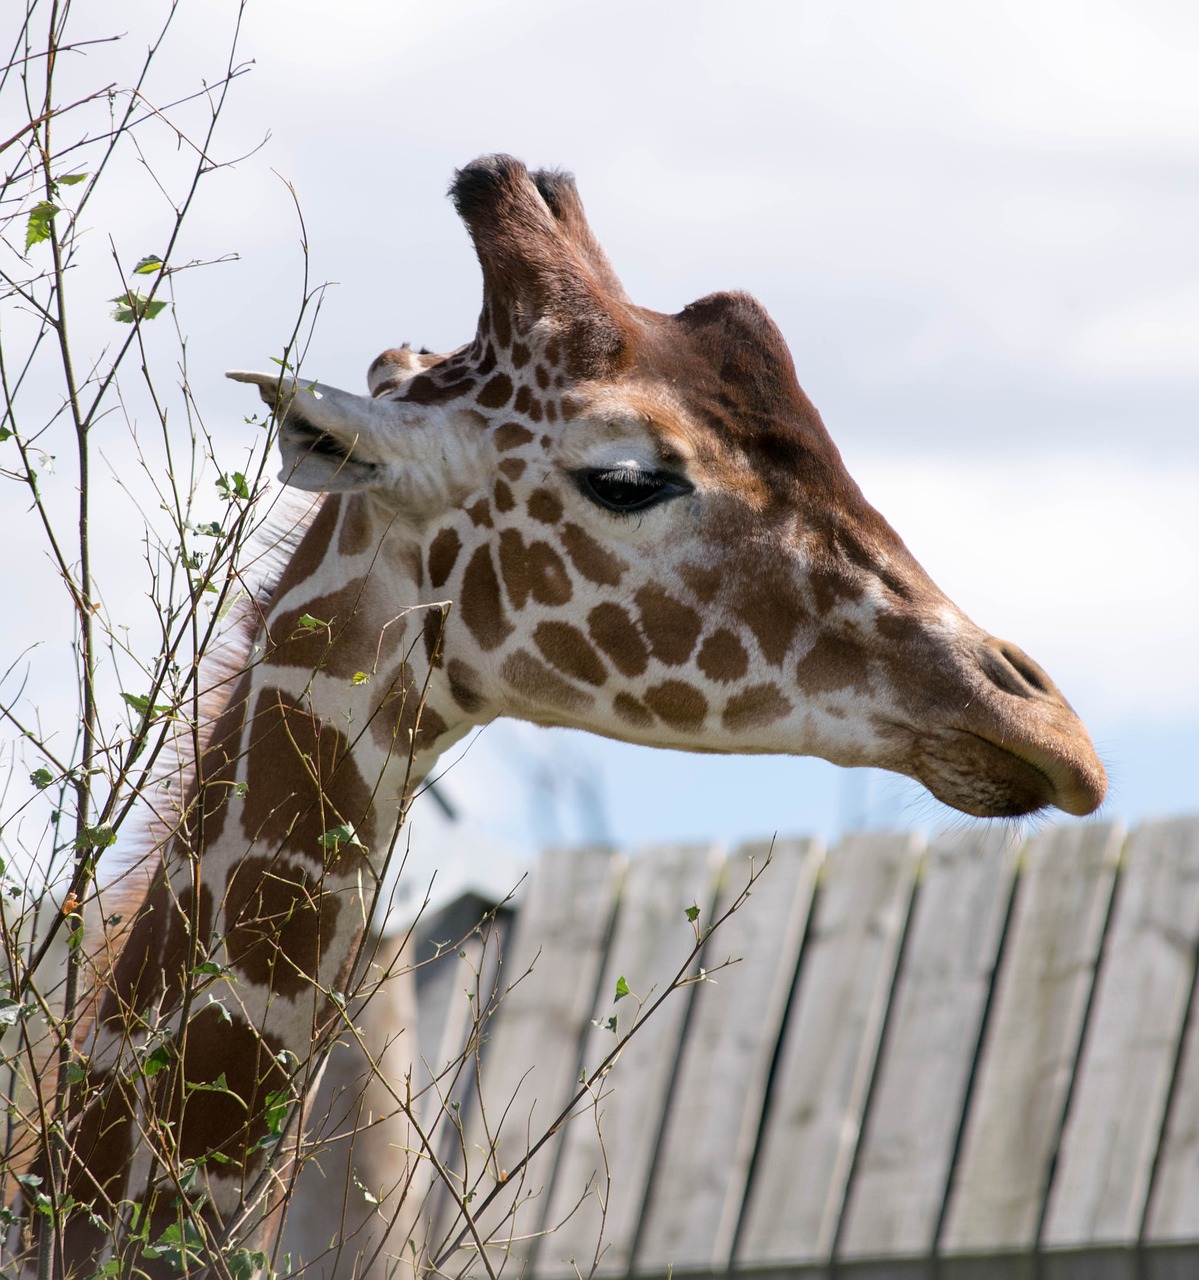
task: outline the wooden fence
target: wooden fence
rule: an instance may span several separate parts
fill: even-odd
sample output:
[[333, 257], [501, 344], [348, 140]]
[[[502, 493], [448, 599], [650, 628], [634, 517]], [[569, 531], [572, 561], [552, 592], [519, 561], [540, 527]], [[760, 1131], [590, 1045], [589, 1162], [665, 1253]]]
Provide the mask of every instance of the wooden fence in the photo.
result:
[[[421, 1056], [431, 1068], [457, 1057], [474, 1013], [493, 987], [503, 996], [486, 1022], [477, 1081], [460, 1078], [449, 1104], [462, 1135], [442, 1125], [443, 1158], [462, 1180], [495, 1267], [541, 1280], [587, 1276], [730, 1275], [903, 1277], [1181, 1280], [1199, 1275], [1199, 1021], [1190, 1017], [1199, 951], [1199, 818], [1145, 823], [1129, 835], [1111, 823], [1048, 828], [1023, 843], [1001, 827], [973, 827], [924, 843], [913, 835], [855, 834], [825, 854], [814, 841], [782, 840], [724, 856], [710, 845], [650, 849], [631, 859], [597, 849], [552, 852], [535, 868], [511, 924], [450, 951], [420, 970]], [[667, 998], [549, 1142], [523, 1163], [530, 1141], [557, 1117], [635, 1017], [668, 987], [703, 927], [721, 916], [744, 890], [753, 868], [752, 895], [714, 934], [690, 972], [709, 974]], [[429, 1210], [431, 1240], [452, 1241], [463, 1225], [446, 1193]], [[443, 1264], [447, 1274], [486, 1274], [469, 1237]], [[445, 918], [419, 936], [445, 940], [458, 928]]]

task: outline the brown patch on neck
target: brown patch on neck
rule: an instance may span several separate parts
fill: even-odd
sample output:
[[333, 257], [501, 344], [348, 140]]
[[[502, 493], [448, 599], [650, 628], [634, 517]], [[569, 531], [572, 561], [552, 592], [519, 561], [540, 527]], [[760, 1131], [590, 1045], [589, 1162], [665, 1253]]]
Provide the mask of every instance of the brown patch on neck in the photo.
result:
[[583, 528], [568, 522], [562, 529], [562, 542], [575, 568], [588, 580], [599, 585], [618, 586], [627, 566], [625, 562], [594, 539]]
[[268, 687], [259, 691], [250, 728], [246, 767], [247, 792], [242, 812], [243, 826], [249, 840], [266, 844], [267, 848], [295, 852], [323, 866], [327, 851], [320, 841], [327, 831], [345, 822], [365, 834], [373, 797], [349, 752], [347, 740], [334, 726], [326, 724], [287, 693]]
[[655, 657], [668, 665], [682, 665], [690, 658], [702, 628], [700, 617], [695, 610], [675, 600], [661, 586], [649, 585], [637, 591], [634, 597], [639, 610], [641, 625]]
[[832, 635], [821, 635], [797, 667], [796, 678], [800, 687], [808, 694], [844, 691], [869, 692], [868, 660], [859, 648]]
[[501, 668], [501, 676], [514, 691], [528, 699], [535, 708], [553, 709], [581, 715], [593, 706], [595, 698], [572, 685], [531, 654], [522, 649], [507, 657]]
[[787, 575], [762, 574], [744, 577], [733, 602], [733, 611], [736, 617], [747, 625], [757, 640], [764, 656], [773, 665], [780, 666], [794, 642], [800, 626], [809, 619], [800, 591]]
[[668, 680], [646, 690], [643, 698], [645, 705], [659, 717], [663, 723], [676, 730], [691, 732], [699, 730], [702, 726], [708, 710], [707, 701], [701, 691], [683, 681]]
[[461, 617], [481, 648], [487, 651], [495, 649], [512, 633], [513, 628], [507, 619], [501, 597], [499, 583], [488, 545], [484, 544], [476, 549], [468, 563], [464, 576], [460, 604]]

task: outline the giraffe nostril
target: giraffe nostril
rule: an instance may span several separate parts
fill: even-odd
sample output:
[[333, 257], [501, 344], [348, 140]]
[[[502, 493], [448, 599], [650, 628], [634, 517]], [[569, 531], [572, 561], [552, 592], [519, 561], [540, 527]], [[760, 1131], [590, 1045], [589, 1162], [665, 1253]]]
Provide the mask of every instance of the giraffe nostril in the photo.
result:
[[1056, 688], [1045, 673], [1030, 657], [1017, 647], [1007, 642], [991, 639], [983, 645], [983, 669], [992, 682], [1007, 692], [1020, 696], [1039, 695], [1049, 697], [1058, 696]]

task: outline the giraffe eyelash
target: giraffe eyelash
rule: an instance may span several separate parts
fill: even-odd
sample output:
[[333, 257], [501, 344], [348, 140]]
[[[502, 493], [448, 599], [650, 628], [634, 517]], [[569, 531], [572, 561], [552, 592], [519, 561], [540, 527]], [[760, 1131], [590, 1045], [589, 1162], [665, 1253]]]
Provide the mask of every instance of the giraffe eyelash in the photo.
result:
[[594, 503], [618, 514], [629, 514], [643, 511], [657, 504], [693, 491], [693, 486], [685, 480], [670, 472], [622, 466], [580, 470], [572, 473], [572, 477], [582, 494]]

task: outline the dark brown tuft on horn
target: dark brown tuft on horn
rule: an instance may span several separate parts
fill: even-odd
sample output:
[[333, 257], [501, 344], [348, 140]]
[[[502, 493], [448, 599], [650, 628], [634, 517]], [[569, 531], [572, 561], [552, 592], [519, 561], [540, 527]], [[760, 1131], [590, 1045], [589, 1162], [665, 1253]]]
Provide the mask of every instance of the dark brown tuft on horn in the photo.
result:
[[561, 340], [572, 376], [586, 378], [610, 374], [619, 364], [626, 347], [627, 297], [589, 228], [572, 179], [566, 174], [544, 171], [532, 176], [521, 162], [505, 154], [479, 158], [458, 172], [449, 192], [474, 241], [484, 279], [484, 302], [479, 336], [527, 335], [540, 320], [548, 320]]

